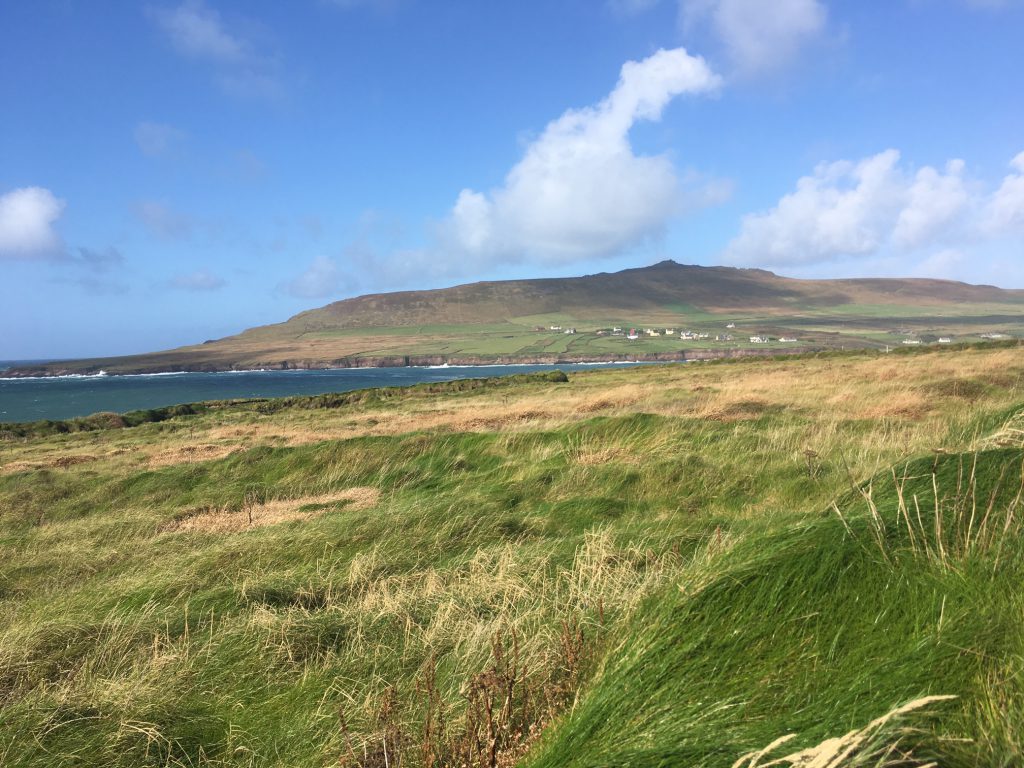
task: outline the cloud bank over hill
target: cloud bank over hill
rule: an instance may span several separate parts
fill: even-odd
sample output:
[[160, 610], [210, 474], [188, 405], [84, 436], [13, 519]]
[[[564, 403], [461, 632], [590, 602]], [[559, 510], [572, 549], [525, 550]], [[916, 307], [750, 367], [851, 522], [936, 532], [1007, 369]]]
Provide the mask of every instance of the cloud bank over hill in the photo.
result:
[[891, 149], [860, 160], [825, 163], [797, 181], [795, 190], [783, 196], [772, 209], [743, 216], [739, 233], [725, 249], [725, 259], [729, 264], [778, 268], [802, 266], [852, 259], [895, 258], [906, 264], [915, 263], [948, 268], [957, 261], [960, 247], [981, 247], [1001, 239], [1024, 236], [1024, 152], [1011, 160], [1011, 172], [993, 192], [967, 174], [964, 160], [950, 159], [942, 170], [927, 165], [915, 170], [902, 162], [899, 151]]

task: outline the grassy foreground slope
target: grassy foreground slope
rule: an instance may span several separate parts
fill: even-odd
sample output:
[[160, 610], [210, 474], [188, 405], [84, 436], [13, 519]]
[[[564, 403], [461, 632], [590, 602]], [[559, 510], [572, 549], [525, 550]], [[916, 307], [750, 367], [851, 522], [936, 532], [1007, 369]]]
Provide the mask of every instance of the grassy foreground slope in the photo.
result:
[[[0, 764], [17, 766], [524, 765], [753, 765], [817, 746], [819, 759], [845, 735], [836, 764], [1018, 765], [1024, 757], [1024, 552], [1020, 536], [1024, 418], [1024, 357], [1017, 346], [903, 355], [859, 355], [587, 372], [563, 382], [537, 377], [348, 396], [243, 403], [126, 428], [113, 418], [86, 432], [13, 435], [0, 443]], [[793, 733], [760, 761], [749, 755]]]
[[[648, 356], [664, 359], [772, 351], [900, 346], [905, 340], [928, 344], [942, 338], [976, 342], [984, 334], [1024, 335], [1024, 291], [928, 279], [801, 280], [783, 277], [764, 270], [692, 266], [666, 261], [647, 267], [580, 277], [482, 282], [442, 289], [364, 295], [303, 312], [283, 322], [250, 329], [234, 336], [167, 351], [124, 357], [60, 362], [23, 369], [21, 374], [108, 373], [378, 365], [639, 359]], [[609, 332], [614, 328], [642, 330], [637, 340]], [[751, 336], [770, 336], [771, 344], [751, 343]], [[680, 339], [681, 329], [706, 338]], [[642, 333], [644, 327], [663, 332], [659, 337]]]

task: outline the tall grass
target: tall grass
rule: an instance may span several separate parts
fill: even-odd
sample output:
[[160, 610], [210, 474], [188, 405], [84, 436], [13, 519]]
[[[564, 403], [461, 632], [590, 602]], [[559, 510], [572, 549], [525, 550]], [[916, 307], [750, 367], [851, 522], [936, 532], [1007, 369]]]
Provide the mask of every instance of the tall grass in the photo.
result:
[[[894, 744], [920, 762], [1009, 765], [1020, 758], [1024, 710], [1020, 536], [1021, 450], [986, 441], [1007, 430], [1024, 399], [1013, 384], [933, 389], [945, 377], [968, 379], [1012, 366], [1005, 349], [945, 358], [953, 373], [913, 356], [896, 361], [847, 358], [604, 372], [545, 382], [352, 402], [333, 408], [218, 409], [131, 428], [37, 437], [0, 445], [0, 763], [19, 766], [508, 765], [730, 765], [791, 732], [790, 755], [850, 732], [919, 697], [955, 695], [923, 716], [907, 713], [914, 733], [874, 728], [871, 744]], [[922, 413], [866, 417], [882, 393], [904, 393], [908, 404], [926, 390], [937, 393]], [[179, 523], [217, 513], [248, 524], [215, 530]], [[197, 444], [231, 447], [232, 453], [203, 461], [182, 448]], [[262, 510], [301, 511], [273, 525], [257, 525]], [[328, 503], [371, 488], [366, 505]], [[94, 461], [54, 464], [59, 457], [86, 454]]]

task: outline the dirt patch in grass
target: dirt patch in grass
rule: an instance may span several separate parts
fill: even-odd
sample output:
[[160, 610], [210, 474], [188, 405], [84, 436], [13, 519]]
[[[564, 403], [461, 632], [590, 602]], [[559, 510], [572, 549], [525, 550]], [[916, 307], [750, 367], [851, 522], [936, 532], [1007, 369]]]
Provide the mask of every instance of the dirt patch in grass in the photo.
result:
[[247, 505], [240, 509], [202, 507], [190, 510], [160, 527], [159, 532], [190, 532], [233, 533], [273, 525], [284, 522], [309, 520], [331, 512], [363, 510], [377, 505], [380, 495], [379, 489], [371, 487], [354, 487], [335, 493], [289, 499], [272, 500], [261, 504]]
[[973, 379], [951, 378], [945, 380], [934, 382], [927, 385], [923, 389], [926, 394], [934, 396], [959, 398], [972, 402], [977, 400], [986, 394], [988, 387], [985, 383]]
[[767, 414], [783, 410], [784, 406], [769, 403], [765, 401], [756, 399], [749, 399], [722, 404], [709, 410], [702, 414], [704, 418], [714, 421], [732, 421], [758, 418]]
[[179, 464], [220, 459], [245, 450], [242, 446], [233, 445], [200, 444], [202, 445], [189, 445], [160, 452], [150, 457], [148, 463], [150, 469]]
[[41, 469], [65, 469], [72, 466], [97, 461], [98, 457], [91, 455], [63, 455], [52, 459], [38, 462], [20, 461], [9, 462], [0, 467], [0, 474], [10, 474]]

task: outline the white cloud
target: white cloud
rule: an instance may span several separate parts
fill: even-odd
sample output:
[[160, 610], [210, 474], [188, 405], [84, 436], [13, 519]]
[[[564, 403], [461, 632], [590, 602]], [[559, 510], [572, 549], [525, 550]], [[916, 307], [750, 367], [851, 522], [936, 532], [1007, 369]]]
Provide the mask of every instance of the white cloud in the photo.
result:
[[885, 260], [894, 265], [912, 265], [912, 272], [946, 274], [966, 267], [965, 249], [997, 244], [997, 238], [1024, 234], [1024, 152], [1011, 163], [1018, 172], [1006, 177], [1001, 186], [991, 195], [965, 177], [965, 162], [951, 159], [941, 171], [927, 165], [915, 172], [901, 165], [899, 152], [892, 149], [856, 162], [844, 161], [819, 165], [812, 175], [798, 179], [795, 191], [782, 197], [773, 209], [744, 216], [739, 233], [725, 249], [725, 260], [732, 264], [769, 267], [807, 266], [842, 261], [849, 265], [852, 259]]
[[633, 153], [628, 134], [638, 120], [658, 121], [665, 106], [679, 94], [713, 92], [721, 82], [703, 60], [680, 49], [660, 50], [643, 61], [624, 63], [616, 88], [596, 106], [571, 110], [549, 124], [507, 175], [503, 186], [487, 194], [464, 188], [442, 228], [441, 247], [452, 258], [494, 262], [530, 259], [554, 263], [614, 254], [659, 234], [669, 219], [682, 212], [685, 191], [671, 160], [665, 156], [643, 156]]
[[175, 8], [157, 10], [156, 16], [161, 26], [179, 52], [187, 56], [202, 59], [209, 59], [224, 62], [239, 62], [251, 54], [247, 42], [229, 33], [224, 27], [219, 13], [206, 7], [202, 0], [187, 0]]
[[990, 202], [985, 223], [987, 230], [993, 233], [1024, 232], [1024, 152], [1020, 152], [1010, 163], [1015, 172], [1006, 176]]
[[204, 292], [217, 290], [223, 287], [226, 283], [224, 279], [204, 269], [200, 269], [190, 273], [177, 275], [169, 281], [169, 286], [174, 289], [192, 292]]
[[170, 241], [185, 239], [191, 236], [193, 228], [193, 222], [190, 217], [175, 210], [167, 204], [157, 201], [148, 200], [138, 202], [132, 207], [135, 214], [149, 232], [161, 239]]
[[336, 295], [345, 283], [344, 277], [336, 262], [328, 257], [321, 256], [314, 259], [308, 268], [296, 278], [279, 286], [284, 292], [294, 297], [306, 299], [322, 299]]
[[899, 213], [893, 235], [894, 244], [906, 248], [915, 248], [927, 244], [946, 231], [964, 210], [969, 202], [969, 194], [963, 178], [964, 162], [960, 159], [948, 161], [945, 175], [930, 167], [925, 167], [918, 171], [913, 181], [906, 190], [904, 207]]
[[207, 7], [202, 0], [186, 0], [173, 8], [154, 9], [152, 15], [175, 49], [183, 56], [212, 64], [216, 72], [216, 80], [223, 90], [236, 96], [262, 98], [279, 98], [283, 91], [277, 59], [263, 51], [250, 39], [236, 31], [229, 30], [218, 12]]
[[741, 73], [748, 74], [774, 70], [790, 62], [805, 45], [821, 36], [825, 30], [827, 22], [827, 10], [820, 0], [679, 0], [680, 13], [685, 31], [706, 23], [723, 44], [730, 59]]
[[185, 136], [184, 132], [170, 125], [146, 121], [141, 121], [134, 128], [134, 139], [141, 152], [147, 156], [154, 157], [165, 155], [173, 151], [183, 140]]
[[18, 259], [49, 258], [60, 256], [64, 249], [63, 241], [53, 226], [62, 214], [66, 205], [65, 201], [56, 197], [50, 190], [39, 187], [27, 187], [12, 190], [0, 197], [0, 258]]

